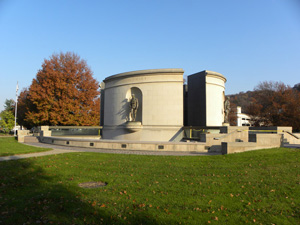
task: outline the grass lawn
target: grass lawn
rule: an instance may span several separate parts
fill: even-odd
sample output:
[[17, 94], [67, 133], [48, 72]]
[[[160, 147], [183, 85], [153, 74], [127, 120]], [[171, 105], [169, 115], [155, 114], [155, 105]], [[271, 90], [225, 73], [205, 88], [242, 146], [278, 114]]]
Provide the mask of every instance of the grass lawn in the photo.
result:
[[13, 155], [30, 153], [37, 152], [48, 151], [52, 149], [46, 148], [42, 148], [29, 146], [19, 143], [18, 142], [15, 138], [16, 137], [1, 137], [0, 135], [0, 157], [2, 156], [6, 156]]
[[0, 133], [0, 137], [15, 137], [13, 135], [5, 133]]
[[[221, 156], [155, 156], [88, 153], [72, 153], [4, 162], [0, 162], [0, 224], [150, 224], [242, 224], [246, 223], [265, 224], [300, 224], [300, 150], [281, 148], [279, 149], [264, 150]], [[107, 186], [95, 189], [85, 189], [78, 186], [79, 183], [97, 181], [108, 182]]]

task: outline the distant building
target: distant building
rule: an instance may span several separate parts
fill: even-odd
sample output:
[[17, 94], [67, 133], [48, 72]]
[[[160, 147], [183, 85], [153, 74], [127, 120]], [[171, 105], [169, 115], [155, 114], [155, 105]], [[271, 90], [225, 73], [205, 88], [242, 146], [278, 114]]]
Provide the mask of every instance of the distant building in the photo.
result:
[[250, 120], [251, 120], [250, 116], [241, 112], [241, 108], [239, 105], [237, 108], [237, 126], [251, 126]]

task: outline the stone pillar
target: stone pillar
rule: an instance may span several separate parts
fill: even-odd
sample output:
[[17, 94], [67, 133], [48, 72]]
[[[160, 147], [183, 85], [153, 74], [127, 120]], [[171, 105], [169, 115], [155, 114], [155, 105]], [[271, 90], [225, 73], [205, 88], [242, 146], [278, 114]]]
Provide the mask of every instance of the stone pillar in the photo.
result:
[[51, 138], [52, 132], [53, 131], [47, 130], [41, 130], [40, 135], [42, 137], [49, 137], [50, 136]]
[[17, 135], [18, 133], [17, 139], [18, 137], [18, 142], [19, 142], [23, 143], [24, 141], [24, 137], [29, 135], [29, 132], [31, 131], [27, 130], [18, 130]]

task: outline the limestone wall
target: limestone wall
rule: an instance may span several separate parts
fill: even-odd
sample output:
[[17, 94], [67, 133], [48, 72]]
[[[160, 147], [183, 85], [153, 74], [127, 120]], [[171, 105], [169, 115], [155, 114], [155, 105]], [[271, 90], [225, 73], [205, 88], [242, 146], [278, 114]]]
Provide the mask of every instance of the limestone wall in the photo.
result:
[[225, 77], [221, 76], [218, 74], [210, 72], [207, 72], [206, 77], [206, 103], [207, 101], [206, 108], [206, 126], [220, 126], [223, 124], [224, 120], [224, 104], [225, 84], [226, 80]]
[[253, 135], [253, 133], [264, 134], [269, 134], [274, 133], [279, 134], [283, 134], [284, 143], [285, 142], [291, 144], [300, 144], [300, 134], [293, 134], [292, 131], [292, 127], [276, 126], [273, 126], [269, 127], [250, 127], [249, 129]]
[[188, 126], [222, 126], [224, 119], [224, 102], [225, 86], [226, 78], [222, 74], [215, 72], [206, 70], [201, 72], [188, 76]]
[[[105, 86], [104, 112], [103, 139], [126, 140], [155, 141], [170, 141], [183, 126], [183, 69], [158, 69], [156, 70], [147, 70], [137, 71], [119, 74], [109, 77], [104, 80]], [[126, 123], [131, 120], [130, 113], [130, 109], [129, 102], [133, 93], [138, 100], [139, 106], [137, 113], [136, 121], [141, 123], [140, 130], [133, 131], [126, 129]]]
[[222, 142], [221, 150], [222, 154], [229, 154], [248, 151], [263, 149], [273, 148], [277, 148], [282, 146], [283, 140], [283, 135], [281, 134], [255, 134], [250, 136], [250, 142]]
[[68, 146], [84, 147], [91, 148], [107, 149], [122, 150], [136, 150], [141, 151], [145, 150], [152, 151], [175, 151], [204, 152], [208, 152], [205, 148], [205, 144], [197, 143], [189, 143], [183, 142], [179, 143], [165, 142], [156, 142], [134, 141], [129, 141], [107, 140], [86, 139], [70, 138], [46, 137], [44, 137], [40, 140], [45, 143], [52, 144]]
[[24, 141], [24, 137], [29, 135], [30, 131], [28, 130], [18, 130], [17, 134], [19, 135], [17, 135], [18, 141], [19, 142], [23, 143]]

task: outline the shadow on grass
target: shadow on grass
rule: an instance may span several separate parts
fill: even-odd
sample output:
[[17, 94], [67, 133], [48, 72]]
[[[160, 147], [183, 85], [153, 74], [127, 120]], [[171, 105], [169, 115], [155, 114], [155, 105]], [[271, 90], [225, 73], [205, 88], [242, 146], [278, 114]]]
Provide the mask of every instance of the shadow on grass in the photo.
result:
[[147, 212], [135, 212], [131, 218], [124, 219], [115, 212], [112, 208], [110, 211], [95, 204], [91, 201], [86, 200], [81, 195], [78, 187], [67, 185], [60, 181], [61, 178], [55, 174], [51, 174], [33, 162], [33, 160], [28, 159], [26, 160], [9, 161], [0, 163], [0, 224], [158, 224], [165, 223], [165, 221], [156, 221], [153, 217], [148, 215]]

